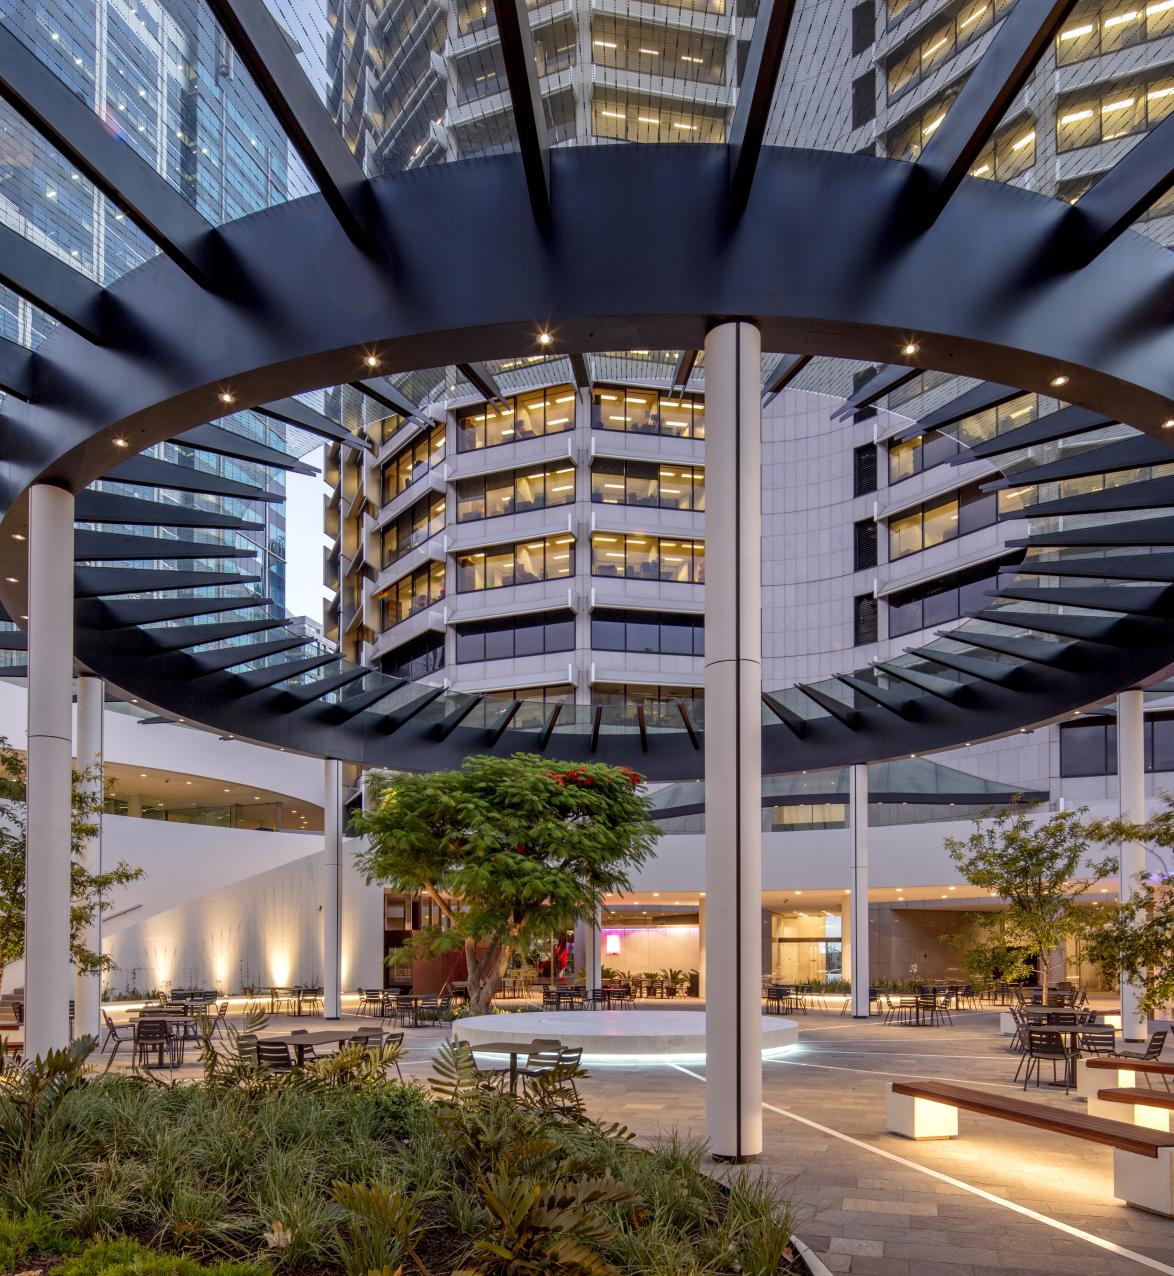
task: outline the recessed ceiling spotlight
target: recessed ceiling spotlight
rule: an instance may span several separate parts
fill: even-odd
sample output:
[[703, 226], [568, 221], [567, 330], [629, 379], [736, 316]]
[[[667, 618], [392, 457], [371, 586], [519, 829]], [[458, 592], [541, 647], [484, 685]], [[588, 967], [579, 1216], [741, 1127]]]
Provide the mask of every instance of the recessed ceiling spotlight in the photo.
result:
[[113, 445], [117, 448], [124, 449], [129, 446], [128, 440], [122, 436], [115, 436], [113, 440]]
[[218, 396], [220, 402], [227, 404], [231, 404], [235, 402], [235, 396], [229, 391], [225, 390], [220, 392]]
[[380, 362], [379, 357], [373, 354], [368, 354], [364, 359], [365, 365], [370, 368], [375, 368], [379, 366]]
[[1168, 419], [1163, 422], [1162, 429], [1174, 429], [1174, 419]]
[[18, 583], [18, 578], [13, 576], [9, 576], [5, 578], [8, 583]]
[[1051, 379], [1050, 385], [1055, 388], [1060, 388], [1069, 383], [1069, 377], [1066, 375], [1059, 375]]
[[916, 355], [919, 350], [919, 346], [916, 342], [910, 341], [902, 346], [901, 354], [908, 356]]
[[545, 347], [551, 345], [554, 339], [550, 333], [545, 331], [539, 333], [537, 337], [538, 344]]
[[12, 539], [16, 541], [22, 542], [26, 540], [25, 534], [19, 533], [12, 533]]

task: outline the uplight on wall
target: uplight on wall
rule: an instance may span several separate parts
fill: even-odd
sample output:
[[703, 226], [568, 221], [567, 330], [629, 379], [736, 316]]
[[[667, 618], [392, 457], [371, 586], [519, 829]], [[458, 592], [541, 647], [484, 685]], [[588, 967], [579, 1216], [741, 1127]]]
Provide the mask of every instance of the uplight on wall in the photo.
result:
[[613, 933], [606, 936], [605, 945], [605, 951], [608, 956], [619, 956], [621, 953], [621, 940], [618, 934]]

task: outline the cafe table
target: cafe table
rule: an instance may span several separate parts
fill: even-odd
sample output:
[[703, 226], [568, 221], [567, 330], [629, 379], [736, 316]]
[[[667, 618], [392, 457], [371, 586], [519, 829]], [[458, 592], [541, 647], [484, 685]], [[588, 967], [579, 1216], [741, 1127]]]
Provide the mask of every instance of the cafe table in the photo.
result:
[[533, 1042], [527, 1043], [499, 1041], [498, 1042], [476, 1043], [470, 1045], [470, 1050], [475, 1054], [482, 1053], [508, 1056], [510, 1061], [509, 1071], [510, 1091], [516, 1093], [519, 1055], [529, 1056], [537, 1050]]
[[260, 1041], [284, 1044], [294, 1052], [296, 1065], [300, 1067], [305, 1064], [305, 1052], [308, 1047], [324, 1046], [336, 1043], [341, 1045], [356, 1036], [366, 1036], [369, 1044], [379, 1045], [382, 1041], [382, 1034], [377, 1031], [355, 1026], [335, 1029], [326, 1029], [297, 1033], [268, 1034], [257, 1039]]

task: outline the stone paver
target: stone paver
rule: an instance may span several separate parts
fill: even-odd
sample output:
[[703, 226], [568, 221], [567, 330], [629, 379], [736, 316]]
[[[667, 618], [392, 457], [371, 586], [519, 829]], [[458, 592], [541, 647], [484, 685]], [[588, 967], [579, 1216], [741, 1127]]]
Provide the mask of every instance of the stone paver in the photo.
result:
[[[1174, 1221], [1133, 1210], [1112, 1199], [1112, 1150], [992, 1119], [961, 1114], [961, 1139], [916, 1143], [884, 1133], [884, 1083], [898, 1076], [935, 1077], [1013, 1093], [1017, 1059], [998, 1032], [997, 1012], [958, 1013], [953, 1027], [922, 1029], [886, 1027], [878, 1019], [862, 1024], [827, 1013], [800, 1017], [800, 1044], [784, 1059], [764, 1062], [764, 1152], [759, 1164], [794, 1208], [796, 1230], [832, 1271], [861, 1276], [1007, 1276], [1110, 1276], [1156, 1270], [1174, 1273]], [[579, 1090], [592, 1114], [625, 1123], [644, 1141], [677, 1131], [697, 1139], [705, 1130], [704, 1067], [612, 1065], [594, 1066]], [[442, 1030], [406, 1029], [402, 1067], [406, 1077], [426, 1078]], [[1030, 1096], [1063, 1108], [1080, 1107], [1078, 1098], [1044, 1086]], [[273, 1019], [271, 1029], [320, 1026], [320, 1021]], [[1149, 1259], [1154, 1266], [1098, 1245], [1085, 1234]], [[192, 1053], [181, 1073], [195, 1076]], [[1014, 1203], [1043, 1217], [1016, 1211], [1003, 1202]]]

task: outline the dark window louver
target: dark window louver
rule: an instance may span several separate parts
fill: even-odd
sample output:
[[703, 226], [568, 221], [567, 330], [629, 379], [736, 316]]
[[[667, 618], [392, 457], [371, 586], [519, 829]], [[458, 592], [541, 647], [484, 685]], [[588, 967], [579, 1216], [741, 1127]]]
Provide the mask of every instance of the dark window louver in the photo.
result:
[[877, 448], [875, 444], [866, 444], [854, 450], [854, 496], [860, 496], [875, 492], [877, 488]]
[[855, 597], [854, 608], [854, 645], [864, 645], [878, 641], [878, 602], [872, 595], [863, 595]]
[[876, 522], [872, 519], [856, 522], [854, 529], [854, 570], [862, 570], [876, 567], [878, 560], [878, 531]]

